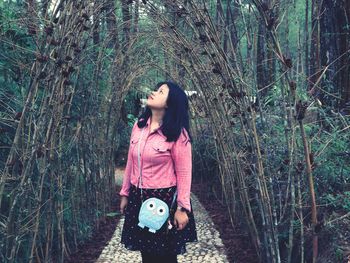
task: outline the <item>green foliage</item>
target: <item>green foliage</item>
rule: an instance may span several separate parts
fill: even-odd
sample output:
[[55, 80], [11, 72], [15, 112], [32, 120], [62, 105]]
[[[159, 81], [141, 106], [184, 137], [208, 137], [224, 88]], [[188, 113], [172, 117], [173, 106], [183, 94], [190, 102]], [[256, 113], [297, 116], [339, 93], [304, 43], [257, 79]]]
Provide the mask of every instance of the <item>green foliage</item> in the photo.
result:
[[322, 201], [328, 205], [326, 206], [332, 207], [337, 210], [342, 209], [346, 212], [350, 212], [350, 193], [349, 191], [345, 191], [347, 192], [334, 194], [335, 193], [329, 193], [322, 197], [323, 200]]
[[333, 193], [329, 193], [322, 197], [321, 199], [323, 199], [323, 202], [327, 203], [327, 206], [332, 207], [337, 210], [342, 209], [346, 212], [350, 212], [350, 193], [348, 190], [347, 192], [334, 194]]
[[106, 214], [107, 217], [113, 217], [121, 215], [121, 213], [117, 211], [118, 212], [111, 212]]
[[335, 255], [336, 253], [336, 259], [339, 260], [343, 260], [343, 250], [340, 248], [336, 248]]
[[318, 134], [313, 143], [313, 151], [317, 154], [315, 160], [317, 167], [314, 172], [316, 188], [321, 196], [330, 193], [334, 195], [341, 194], [346, 190], [346, 186], [350, 184], [350, 151], [349, 153], [350, 145], [350, 135], [348, 131], [341, 128], [342, 126], [339, 119], [332, 120], [328, 118], [327, 120], [329, 128], [324, 127], [323, 132], [313, 131]]
[[135, 122], [136, 122], [138, 117], [133, 115], [134, 114], [128, 114], [127, 116], [128, 120], [128, 124], [131, 128]]

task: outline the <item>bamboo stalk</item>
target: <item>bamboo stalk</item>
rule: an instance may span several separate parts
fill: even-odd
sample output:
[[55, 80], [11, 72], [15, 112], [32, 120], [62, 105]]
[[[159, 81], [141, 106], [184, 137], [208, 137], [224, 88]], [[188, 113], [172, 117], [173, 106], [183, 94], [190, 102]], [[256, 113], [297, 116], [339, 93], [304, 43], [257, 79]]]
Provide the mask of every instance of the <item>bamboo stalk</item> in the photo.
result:
[[300, 263], [304, 263], [304, 221], [302, 207], [302, 201], [301, 182], [301, 176], [302, 175], [298, 176], [298, 186], [297, 184], [298, 190], [298, 198], [299, 212], [300, 230]]
[[300, 130], [304, 148], [304, 153], [308, 178], [310, 195], [311, 201], [312, 224], [313, 234], [312, 232], [313, 238], [313, 255], [312, 259], [313, 263], [316, 263], [318, 254], [318, 237], [315, 231], [315, 228], [317, 224], [317, 217], [316, 200], [314, 186], [312, 171], [310, 159], [310, 154], [307, 143], [307, 140], [304, 128], [302, 119], [300, 119], [299, 122]]

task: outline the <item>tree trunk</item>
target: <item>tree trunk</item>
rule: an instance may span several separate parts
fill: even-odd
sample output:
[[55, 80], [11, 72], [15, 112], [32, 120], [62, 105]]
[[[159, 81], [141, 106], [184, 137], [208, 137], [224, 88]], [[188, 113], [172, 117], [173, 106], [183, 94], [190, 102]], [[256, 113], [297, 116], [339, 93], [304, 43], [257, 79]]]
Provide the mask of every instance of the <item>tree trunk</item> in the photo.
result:
[[117, 26], [115, 1], [113, 0], [107, 0], [105, 9], [106, 13], [106, 24], [108, 35], [110, 39], [109, 43], [108, 43], [107, 47], [116, 49], [117, 51], [119, 48], [119, 40]]
[[256, 59], [256, 72], [257, 86], [259, 94], [258, 97], [263, 97], [265, 94], [266, 96], [267, 88], [265, 88], [268, 84], [267, 76], [268, 74], [268, 63], [266, 63], [267, 59], [266, 40], [266, 27], [264, 23], [264, 21], [260, 21], [258, 28], [257, 44], [256, 51], [257, 52]]
[[221, 1], [222, 0], [217, 0], [216, 3], [216, 18], [217, 34], [220, 41], [220, 44], [223, 43], [223, 37], [224, 33], [223, 32], [227, 30], [224, 30], [224, 26], [225, 22], [224, 15], [223, 7]]
[[311, 18], [312, 22], [311, 43], [310, 47], [311, 53], [309, 64], [310, 66], [309, 87], [308, 89], [311, 95], [319, 96], [320, 92], [318, 89], [318, 85], [316, 85], [319, 79], [320, 75], [320, 23], [319, 17], [320, 19], [320, 6], [319, 2], [322, 0], [312, 0], [312, 16]]
[[122, 4], [122, 13], [123, 27], [122, 46], [122, 50], [124, 54], [128, 48], [128, 46], [130, 42], [130, 37], [131, 19], [130, 8], [129, 1], [127, 0], [121, 0]]
[[133, 32], [136, 33], [140, 30], [138, 30], [139, 12], [139, 0], [135, 0], [134, 17], [133, 19], [134, 23]]
[[308, 78], [310, 73], [309, 66], [309, 24], [309, 0], [305, 0], [305, 15], [304, 34], [304, 64], [305, 74]]
[[320, 49], [322, 50], [321, 61], [323, 67], [329, 67], [325, 73], [325, 78], [322, 82], [324, 89], [328, 92], [322, 92], [321, 97], [323, 102], [328, 105], [339, 109], [346, 108], [347, 105], [350, 111], [350, 105], [346, 104], [350, 102], [349, 91], [349, 64], [350, 60], [348, 55], [350, 44], [349, 30], [345, 30], [348, 27], [350, 11], [346, 9], [349, 1], [346, 2], [338, 0], [336, 1], [322, 1], [320, 21]]

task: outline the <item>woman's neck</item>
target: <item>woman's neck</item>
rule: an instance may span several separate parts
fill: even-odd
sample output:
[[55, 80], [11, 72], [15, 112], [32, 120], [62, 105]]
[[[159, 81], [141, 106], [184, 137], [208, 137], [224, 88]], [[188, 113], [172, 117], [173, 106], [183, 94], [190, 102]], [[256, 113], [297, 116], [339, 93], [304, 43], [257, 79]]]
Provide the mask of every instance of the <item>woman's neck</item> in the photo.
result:
[[150, 116], [151, 120], [151, 124], [152, 128], [154, 126], [161, 126], [163, 118], [164, 112], [160, 113], [161, 112], [152, 112], [152, 115]]

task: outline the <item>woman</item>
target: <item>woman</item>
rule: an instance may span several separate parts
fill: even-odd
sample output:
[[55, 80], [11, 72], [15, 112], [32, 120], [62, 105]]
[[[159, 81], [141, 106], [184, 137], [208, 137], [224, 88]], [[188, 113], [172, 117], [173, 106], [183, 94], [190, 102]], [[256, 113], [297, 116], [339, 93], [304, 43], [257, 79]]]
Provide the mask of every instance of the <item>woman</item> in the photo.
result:
[[[135, 123], [132, 130], [127, 163], [123, 180], [122, 188], [119, 194], [121, 195], [120, 210], [125, 216], [121, 241], [128, 250], [141, 250], [142, 262], [163, 262], [170, 263], [177, 262], [177, 255], [185, 253], [186, 249], [185, 243], [197, 241], [197, 233], [190, 198], [190, 194], [192, 174], [192, 138], [189, 132], [188, 101], [186, 94], [178, 85], [172, 82], [161, 82], [156, 85], [156, 90], [149, 95], [146, 108], [144, 112]], [[169, 219], [156, 232], [150, 228], [139, 225], [139, 213], [142, 202], [141, 197], [143, 201], [155, 197], [164, 201], [171, 210]], [[153, 214], [150, 218], [154, 218], [157, 214]], [[141, 181], [139, 167], [141, 167]], [[138, 159], [138, 151], [140, 154]]]

